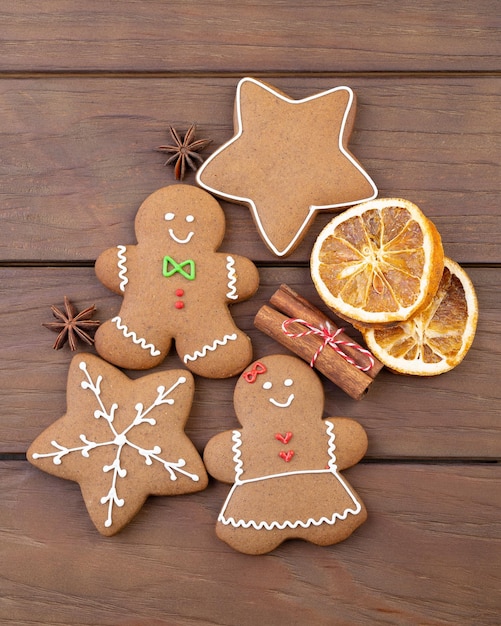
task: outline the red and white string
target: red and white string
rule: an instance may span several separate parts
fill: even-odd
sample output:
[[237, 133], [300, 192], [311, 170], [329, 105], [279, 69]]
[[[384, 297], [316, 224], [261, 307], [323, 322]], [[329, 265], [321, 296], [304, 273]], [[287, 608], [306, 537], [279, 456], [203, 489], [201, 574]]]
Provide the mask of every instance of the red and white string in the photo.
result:
[[[316, 335], [322, 339], [322, 343], [317, 349], [310, 362], [310, 366], [314, 367], [316, 361], [326, 346], [330, 346], [334, 350], [349, 363], [358, 369], [364, 372], [368, 371], [373, 367], [375, 362], [372, 354], [367, 350], [356, 343], [337, 338], [345, 329], [339, 328], [333, 332], [327, 321], [325, 326], [318, 328], [299, 318], [291, 318], [286, 320], [282, 324], [282, 330], [289, 338], [300, 338], [309, 335]], [[366, 356], [369, 362], [367, 366], [360, 365], [342, 349], [344, 348], [352, 348]], [[304, 331], [297, 333], [290, 332], [287, 327], [293, 323], [298, 323], [306, 327]]]

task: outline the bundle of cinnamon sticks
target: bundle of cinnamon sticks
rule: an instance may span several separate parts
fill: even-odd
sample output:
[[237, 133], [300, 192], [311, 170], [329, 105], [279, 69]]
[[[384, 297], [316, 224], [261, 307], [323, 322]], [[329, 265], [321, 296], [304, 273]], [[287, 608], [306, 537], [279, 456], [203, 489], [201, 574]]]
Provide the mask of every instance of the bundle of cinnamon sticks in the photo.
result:
[[313, 305], [283, 283], [270, 299], [271, 306], [265, 305], [258, 311], [254, 321], [257, 328], [283, 345], [317, 369], [354, 399], [361, 399], [368, 390], [376, 376], [383, 366], [370, 352], [344, 333], [344, 329], [337, 326]]

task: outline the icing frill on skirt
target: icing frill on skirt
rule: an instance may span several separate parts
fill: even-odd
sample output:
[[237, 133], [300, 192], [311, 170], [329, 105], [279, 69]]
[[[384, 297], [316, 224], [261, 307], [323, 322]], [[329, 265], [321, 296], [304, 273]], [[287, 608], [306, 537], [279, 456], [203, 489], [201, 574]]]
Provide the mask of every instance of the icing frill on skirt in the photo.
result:
[[248, 480], [238, 481], [234, 484], [218, 517], [219, 522], [236, 527], [263, 529], [278, 529], [317, 526], [324, 524], [334, 524], [337, 519], [343, 520], [350, 514], [357, 515], [362, 508], [355, 495], [347, 484], [334, 468], [323, 470], [311, 470], [272, 475]]

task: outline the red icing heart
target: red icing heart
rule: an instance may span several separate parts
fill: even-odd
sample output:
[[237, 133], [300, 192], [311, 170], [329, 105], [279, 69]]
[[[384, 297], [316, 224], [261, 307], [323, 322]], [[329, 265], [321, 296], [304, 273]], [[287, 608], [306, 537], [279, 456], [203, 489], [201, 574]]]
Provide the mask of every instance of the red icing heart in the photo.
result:
[[280, 457], [286, 462], [292, 461], [291, 460], [294, 455], [294, 451], [292, 450], [290, 450], [286, 452], [282, 451], [279, 454]]
[[293, 433], [289, 432], [287, 432], [284, 436], [280, 433], [276, 433], [275, 436], [276, 439], [284, 444], [286, 444], [289, 442], [293, 435]]

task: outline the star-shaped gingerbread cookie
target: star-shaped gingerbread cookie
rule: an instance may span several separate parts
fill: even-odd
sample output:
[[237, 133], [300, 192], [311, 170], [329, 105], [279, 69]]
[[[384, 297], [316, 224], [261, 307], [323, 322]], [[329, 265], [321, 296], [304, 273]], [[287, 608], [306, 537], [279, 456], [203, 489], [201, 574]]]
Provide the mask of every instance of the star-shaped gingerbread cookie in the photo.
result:
[[173, 495], [191, 493], [205, 489], [208, 481], [204, 465], [195, 447], [185, 434], [184, 429], [192, 403], [194, 384], [192, 375], [184, 370], [164, 371], [133, 380], [95, 355], [83, 354], [73, 358], [69, 370], [67, 388], [67, 412], [38, 436], [27, 451], [27, 458], [32, 464], [45, 472], [79, 483], [88, 512], [97, 529], [104, 535], [113, 535], [122, 529], [138, 512], [149, 495]]
[[209, 158], [198, 171], [197, 182], [205, 189], [227, 200], [249, 206], [261, 237], [272, 252], [278, 256], [288, 256], [302, 240], [316, 212], [320, 210], [333, 210], [375, 198], [378, 192], [375, 184], [347, 147], [355, 117], [355, 95], [349, 87], [342, 86], [299, 100], [294, 100], [269, 85], [252, 78], [244, 78], [238, 84], [235, 103], [235, 135]]

